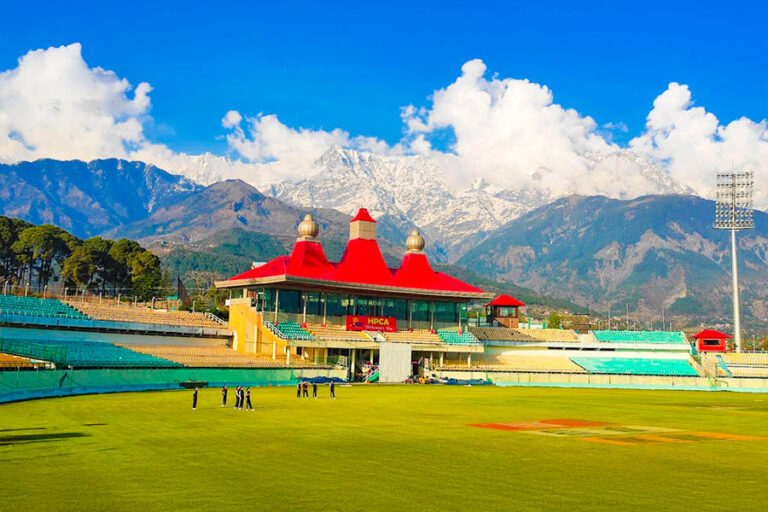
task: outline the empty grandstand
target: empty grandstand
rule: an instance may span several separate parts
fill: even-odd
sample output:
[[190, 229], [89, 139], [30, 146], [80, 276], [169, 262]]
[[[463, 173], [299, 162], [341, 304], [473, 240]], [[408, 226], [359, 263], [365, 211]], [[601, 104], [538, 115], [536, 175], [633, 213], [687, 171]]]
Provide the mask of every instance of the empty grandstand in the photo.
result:
[[88, 316], [81, 312], [58, 300], [8, 295], [0, 295], [0, 313], [8, 315], [14, 315], [35, 316], [55, 318], [85, 318]]
[[428, 330], [418, 329], [408, 331], [386, 332], [382, 333], [386, 341], [399, 343], [422, 344], [439, 344], [444, 341], [442, 337]]
[[203, 313], [195, 313], [186, 311], [160, 310], [143, 307], [135, 307], [115, 304], [69, 301], [69, 305], [87, 317], [99, 320], [148, 324], [167, 325], [185, 327], [195, 327], [216, 329], [224, 327], [219, 323]]
[[181, 365], [172, 361], [137, 352], [108, 343], [81, 341], [74, 342], [16, 339], [2, 337], [0, 341], [0, 351], [11, 354], [51, 362], [61, 367], [82, 368], [151, 368], [174, 367]]
[[652, 344], [667, 343], [688, 344], [688, 340], [683, 332], [673, 331], [628, 331], [606, 330], [596, 330], [591, 332], [598, 342], [617, 343], [641, 343]]
[[[145, 354], [172, 361], [186, 367], [215, 368], [265, 368], [286, 367], [286, 362], [284, 358], [277, 360], [262, 354], [242, 354], [224, 346], [159, 345], [137, 344], [125, 344], [121, 347]], [[288, 364], [292, 367], [313, 367], [315, 364], [299, 356], [292, 356]]]
[[597, 374], [632, 375], [663, 376], [699, 376], [696, 371], [687, 360], [683, 359], [626, 357], [572, 357], [572, 361], [580, 366], [590, 373]]
[[280, 322], [276, 325], [268, 321], [264, 324], [269, 324], [268, 327], [274, 327], [277, 333], [282, 339], [293, 340], [315, 340], [314, 336], [295, 322], [287, 321]]
[[45, 366], [45, 362], [30, 359], [30, 358], [10, 354], [0, 353], [0, 370], [9, 370], [32, 369], [40, 368]]
[[721, 355], [711, 356], [716, 358], [719, 366], [723, 371], [721, 375], [740, 378], [768, 378], [768, 353], [726, 353]]
[[[560, 355], [522, 353], [518, 354], [488, 355], [475, 355], [471, 361], [470, 370], [536, 373], [586, 373], [585, 369], [576, 364], [568, 357]], [[442, 368], [449, 369], [467, 369], [467, 363], [462, 361], [448, 360], [443, 363]]]
[[456, 345], [479, 344], [480, 341], [468, 331], [460, 332], [453, 330], [443, 329], [437, 331], [439, 338], [446, 344]]

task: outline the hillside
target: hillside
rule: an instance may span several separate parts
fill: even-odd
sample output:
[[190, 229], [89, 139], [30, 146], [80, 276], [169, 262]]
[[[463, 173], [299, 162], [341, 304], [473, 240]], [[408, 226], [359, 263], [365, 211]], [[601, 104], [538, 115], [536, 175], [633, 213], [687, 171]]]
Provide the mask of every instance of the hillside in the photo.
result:
[[[571, 196], [542, 207], [506, 224], [464, 255], [458, 263], [486, 276], [512, 281], [551, 296], [570, 300], [605, 311], [609, 308], [624, 311], [628, 303], [631, 311], [646, 319], [660, 316], [662, 307], [678, 315], [687, 323], [699, 321], [728, 323], [730, 313], [730, 257], [728, 232], [713, 229], [714, 202], [691, 196], [647, 196], [627, 201], [596, 197]], [[743, 307], [745, 315], [760, 323], [768, 322], [768, 298], [765, 293], [768, 282], [768, 214], [755, 212], [756, 229], [739, 233]]]
[[184, 177], [173, 175], [148, 164], [115, 159], [95, 160], [90, 162], [46, 160], [13, 164], [0, 164], [0, 213], [36, 224], [51, 223], [59, 226], [80, 237], [92, 236], [113, 227], [142, 219], [159, 208], [188, 196], [202, 187]]

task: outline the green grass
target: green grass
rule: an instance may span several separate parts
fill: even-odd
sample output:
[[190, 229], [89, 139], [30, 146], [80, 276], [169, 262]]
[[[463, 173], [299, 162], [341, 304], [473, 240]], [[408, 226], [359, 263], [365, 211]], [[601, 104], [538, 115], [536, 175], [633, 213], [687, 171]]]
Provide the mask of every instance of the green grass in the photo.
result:
[[[253, 389], [255, 413], [220, 409], [218, 389], [201, 390], [199, 410], [192, 412], [190, 391], [155, 392], [59, 398], [0, 405], [0, 504], [1, 510], [361, 510], [645, 510], [759, 510], [768, 496], [768, 395], [702, 392], [427, 386], [359, 386], [337, 388], [338, 401], [327, 400], [327, 387], [321, 387], [321, 400], [296, 400], [294, 388]], [[699, 431], [766, 436], [755, 440], [711, 440], [687, 443], [648, 443], [632, 446], [597, 444], [578, 439], [468, 427], [468, 423], [525, 421], [564, 418]]]

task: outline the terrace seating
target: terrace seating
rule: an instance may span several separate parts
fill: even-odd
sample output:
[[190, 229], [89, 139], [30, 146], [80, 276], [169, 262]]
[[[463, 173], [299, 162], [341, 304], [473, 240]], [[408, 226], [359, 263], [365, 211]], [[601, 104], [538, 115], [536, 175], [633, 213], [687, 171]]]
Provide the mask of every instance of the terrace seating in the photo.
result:
[[373, 340], [370, 337], [362, 331], [347, 331], [345, 327], [328, 325], [324, 327], [322, 325], [308, 324], [307, 327], [307, 331], [316, 339], [321, 341], [364, 342], [369, 342]]
[[441, 340], [446, 344], [459, 345], [474, 345], [479, 343], [478, 339], [474, 337], [471, 333], [467, 331], [460, 333], [454, 330], [444, 329], [446, 330], [438, 330], [437, 333]]
[[[559, 356], [522, 354], [524, 355], [488, 355], [484, 356], [476, 355], [472, 357], [472, 369], [484, 371], [503, 371], [527, 373], [586, 373], [585, 369], [572, 362], [567, 356]], [[443, 367], [448, 368], [467, 369], [466, 362], [446, 362]]]
[[8, 313], [27, 315], [32, 316], [53, 317], [86, 318], [84, 314], [79, 311], [56, 299], [45, 299], [33, 297], [29, 297], [6, 295], [0, 295], [0, 311]]
[[301, 327], [298, 323], [291, 321], [278, 322], [277, 330], [284, 335], [284, 339], [295, 340], [313, 340], [314, 338], [309, 332]]
[[382, 332], [385, 339], [389, 342], [419, 344], [439, 344], [443, 342], [440, 336], [437, 335], [428, 330], [417, 330], [415, 329], [412, 331]]
[[599, 374], [642, 375], [675, 376], [698, 376], [696, 370], [684, 359], [637, 358], [583, 357], [575, 357], [571, 360], [590, 373]]
[[0, 350], [11, 354], [53, 362], [58, 365], [83, 368], [94, 367], [106, 368], [110, 367], [127, 368], [150, 368], [177, 367], [182, 365], [177, 363], [117, 346], [110, 343], [78, 341], [60, 341], [50, 342], [43, 340], [27, 340], [4, 338], [0, 338]]
[[718, 360], [726, 366], [727, 370], [733, 377], [748, 378], [768, 378], [768, 353], [726, 353], [718, 356]]
[[[187, 367], [203, 367], [250, 368], [273, 367], [285, 367], [285, 355], [278, 354], [277, 359], [273, 360], [270, 354], [244, 354], [224, 346], [206, 346], [143, 344], [120, 344], [125, 348], [160, 358], [166, 359]], [[304, 360], [299, 356], [291, 355], [291, 366], [314, 366], [311, 362]]]
[[621, 343], [688, 343], [684, 333], [676, 331], [628, 331], [606, 330], [594, 330], [593, 333], [598, 342]]
[[136, 323], [208, 328], [221, 329], [221, 325], [207, 317], [202, 313], [196, 312], [165, 310], [156, 310], [144, 307], [119, 306], [111, 304], [103, 304], [71, 301], [70, 305], [89, 317], [101, 320]]
[[5, 370], [29, 369], [43, 366], [44, 364], [40, 362], [30, 360], [29, 358], [12, 355], [10, 354], [0, 353], [0, 371]]
[[517, 330], [520, 334], [531, 338], [536, 341], [543, 342], [579, 342], [578, 336], [575, 331], [568, 329], [534, 329], [518, 328]]
[[469, 331], [480, 341], [499, 341], [522, 342], [535, 342], [537, 340], [516, 330], [505, 327], [469, 327]]

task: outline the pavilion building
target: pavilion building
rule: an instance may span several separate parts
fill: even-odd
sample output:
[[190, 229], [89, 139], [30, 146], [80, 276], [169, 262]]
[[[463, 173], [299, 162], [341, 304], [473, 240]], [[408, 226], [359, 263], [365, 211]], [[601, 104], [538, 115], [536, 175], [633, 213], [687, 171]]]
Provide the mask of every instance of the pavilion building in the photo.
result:
[[361, 209], [350, 222], [350, 235], [342, 259], [336, 263], [329, 261], [318, 238], [319, 227], [310, 214], [298, 225], [298, 236], [291, 255], [279, 257], [226, 280], [216, 283], [217, 288], [230, 290], [230, 326], [236, 334], [235, 349], [242, 351], [273, 353], [273, 357], [299, 357], [321, 363], [340, 357], [351, 358], [347, 363], [353, 370], [364, 360], [371, 366], [381, 366], [381, 380], [402, 381], [407, 368], [409, 376], [412, 362], [437, 357], [465, 357], [469, 365], [472, 352], [482, 352], [482, 345], [466, 328], [468, 302], [492, 299], [492, 294], [433, 269], [424, 251], [425, 241], [415, 229], [406, 240], [406, 250], [399, 268], [388, 268], [376, 240], [376, 222], [365, 209]]

